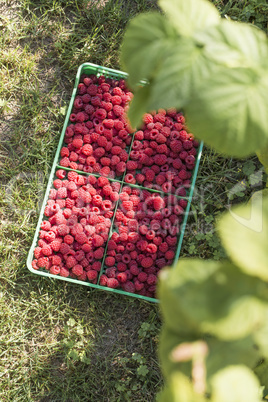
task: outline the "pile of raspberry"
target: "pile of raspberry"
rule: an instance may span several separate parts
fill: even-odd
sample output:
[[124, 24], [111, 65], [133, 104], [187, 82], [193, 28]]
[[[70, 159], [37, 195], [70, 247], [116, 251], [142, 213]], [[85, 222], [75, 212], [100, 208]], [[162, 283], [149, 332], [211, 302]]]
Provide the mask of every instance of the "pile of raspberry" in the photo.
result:
[[127, 88], [125, 80], [121, 79], [119, 81], [102, 76], [98, 77], [94, 75], [87, 76], [83, 75], [78, 86], [78, 94], [75, 98], [72, 112], [70, 116], [70, 123], [66, 129], [64, 141], [65, 143], [60, 152], [60, 156], [59, 165], [88, 173], [100, 174], [106, 177], [115, 178], [121, 178], [126, 169], [126, 163], [128, 159], [128, 149], [132, 140], [132, 130], [126, 116], [128, 104], [133, 95]]
[[156, 189], [163, 192], [176, 194], [180, 196], [186, 196], [186, 189], [190, 187], [192, 172], [195, 166], [198, 143], [191, 134], [186, 131], [185, 120], [183, 115], [174, 109], [165, 110], [161, 109], [156, 113], [145, 113], [143, 120], [144, 124], [141, 130], [137, 131], [131, 148], [130, 157], [127, 163], [127, 169], [124, 181], [131, 184], [137, 184], [147, 188]]
[[60, 168], [56, 173], [56, 178], [53, 183], [53, 187], [50, 191], [49, 198], [43, 214], [48, 218], [42, 222], [37, 246], [34, 251], [35, 259], [31, 262], [34, 269], [44, 269], [55, 275], [74, 278], [96, 284], [101, 267], [108, 238], [115, 206], [119, 198], [120, 182], [110, 182], [106, 177], [84, 176], [74, 171], [67, 172]]
[[109, 240], [105, 260], [105, 271], [100, 277], [100, 285], [115, 288], [119, 288], [127, 292], [134, 293], [149, 297], [155, 297], [155, 293], [158, 273], [161, 268], [172, 264], [175, 256], [179, 231], [187, 201], [170, 194], [163, 197], [158, 193], [151, 192], [147, 190], [142, 190], [129, 186], [124, 186], [119, 196], [120, 200], [115, 216], [114, 223], [113, 232]]

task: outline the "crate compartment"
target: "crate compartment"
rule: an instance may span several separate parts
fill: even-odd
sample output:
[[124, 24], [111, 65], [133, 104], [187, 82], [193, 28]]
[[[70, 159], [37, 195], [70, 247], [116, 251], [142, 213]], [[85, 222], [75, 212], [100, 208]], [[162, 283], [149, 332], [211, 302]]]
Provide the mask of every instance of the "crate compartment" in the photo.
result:
[[182, 223], [188, 203], [187, 199], [148, 190], [129, 185], [124, 185], [119, 196], [120, 200], [114, 217], [114, 221], [112, 233], [108, 242], [103, 272], [100, 278], [100, 284], [120, 288], [131, 293], [135, 293], [149, 297], [155, 297], [155, 291], [158, 273], [164, 266], [172, 265], [177, 251], [178, 243], [178, 239], [181, 232], [180, 227]]
[[97, 77], [91, 75], [85, 78], [83, 82], [79, 83], [73, 105], [68, 124], [65, 133], [63, 146], [60, 152], [58, 163], [61, 166], [88, 173], [100, 174], [109, 177], [117, 179], [121, 179], [125, 171], [129, 153], [129, 148], [133, 139], [132, 130], [126, 118], [126, 109], [132, 95], [127, 88], [123, 80], [119, 81], [112, 79], [103, 77], [98, 81]]
[[34, 250], [35, 259], [32, 266], [36, 269], [46, 269], [50, 273], [96, 284], [105, 254], [105, 249], [113, 219], [121, 183], [115, 181], [111, 182], [107, 178], [90, 175], [83, 175], [73, 171], [57, 170], [48, 197], [44, 211], [44, 218], [41, 224], [37, 244]]

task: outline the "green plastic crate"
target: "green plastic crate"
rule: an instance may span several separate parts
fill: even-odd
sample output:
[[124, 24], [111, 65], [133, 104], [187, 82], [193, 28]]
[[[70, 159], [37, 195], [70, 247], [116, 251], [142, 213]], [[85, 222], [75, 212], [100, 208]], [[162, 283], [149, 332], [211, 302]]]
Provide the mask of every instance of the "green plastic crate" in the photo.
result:
[[[127, 79], [128, 75], [124, 72], [89, 63], [83, 63], [78, 69], [72, 94], [61, 134], [52, 167], [39, 217], [33, 241], [28, 254], [27, 263], [27, 268], [33, 273], [42, 276], [63, 280], [68, 282], [93, 288], [134, 297], [152, 302], [159, 302], [159, 299], [148, 297], [142, 295], [131, 293], [118, 289], [114, 289], [67, 277], [51, 274], [45, 271], [33, 269], [31, 264], [34, 258], [34, 250], [37, 245], [41, 223], [45, 218], [44, 211], [49, 195], [50, 188], [53, 188], [53, 182], [55, 178], [55, 173], [57, 169], [63, 169], [67, 171], [72, 170], [69, 168], [65, 168], [59, 165], [58, 164], [60, 152], [64, 141], [65, 132], [69, 122], [69, 117], [73, 107], [73, 103], [77, 92], [77, 88], [82, 74], [94, 74], [98, 76], [103, 75], [108, 78], [121, 79]], [[181, 230], [178, 236], [178, 240], [176, 254], [174, 260], [173, 265], [177, 263], [180, 253], [188, 217], [193, 194], [196, 179], [202, 151], [203, 143], [201, 142], [197, 153], [196, 162], [192, 177], [191, 186], [187, 194], [187, 197], [179, 197], [184, 198], [188, 201], [183, 220], [181, 226]], [[107, 241], [101, 269], [98, 278], [98, 284], [100, 275], [104, 272], [104, 261], [106, 253], [108, 241]], [[112, 231], [115, 215], [118, 205], [119, 200], [115, 207], [110, 230], [110, 235]], [[121, 185], [121, 189], [124, 182], [125, 173], [121, 180], [113, 179], [108, 179], [111, 181], [118, 181]], [[147, 191], [161, 193], [161, 192], [153, 189], [153, 190], [146, 188]], [[144, 189], [144, 187], [131, 184], [130, 186]], [[83, 172], [77, 171], [78, 173], [87, 176], [91, 175]], [[99, 175], [90, 174], [97, 177]], [[130, 153], [131, 145], [129, 151]]]

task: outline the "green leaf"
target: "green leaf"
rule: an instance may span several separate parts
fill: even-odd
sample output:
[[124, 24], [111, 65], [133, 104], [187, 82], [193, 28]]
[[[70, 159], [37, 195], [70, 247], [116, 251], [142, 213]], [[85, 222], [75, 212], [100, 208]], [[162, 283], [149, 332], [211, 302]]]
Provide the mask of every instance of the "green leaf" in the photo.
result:
[[156, 12], [150, 13], [141, 14], [130, 21], [124, 37], [121, 53], [121, 63], [124, 69], [128, 72], [129, 76], [128, 81], [130, 85], [134, 87], [141, 80], [148, 78], [152, 78], [165, 57], [165, 53], [173, 46], [173, 41], [177, 36], [176, 32], [163, 15]]
[[137, 374], [144, 377], [149, 373], [149, 371], [146, 365], [140, 365], [137, 369]]
[[268, 282], [268, 249], [267, 245], [268, 233], [268, 197], [260, 197], [255, 199], [249, 204], [233, 208], [220, 219], [217, 226], [224, 246], [231, 259], [245, 272], [250, 275], [257, 276]]
[[260, 393], [260, 385], [257, 378], [250, 369], [246, 367], [241, 365], [231, 366], [222, 370], [214, 375], [212, 381], [212, 402], [243, 402], [247, 401], [254, 402], [260, 402], [262, 399]]
[[256, 152], [260, 162], [261, 162], [265, 169], [265, 171], [268, 175], [268, 145], [266, 145], [266, 146], [261, 149], [260, 149]]
[[166, 56], [158, 70], [156, 76], [151, 83], [151, 93], [149, 105], [149, 110], [164, 108], [175, 107], [179, 109], [186, 106], [193, 95], [193, 93], [200, 85], [200, 83], [212, 73], [214, 66], [204, 55], [204, 48], [196, 45], [192, 39], [188, 38], [178, 38], [177, 43], [167, 52]]
[[158, 351], [159, 357], [161, 364], [161, 369], [165, 378], [168, 380], [169, 376], [175, 371], [182, 371], [185, 375], [190, 376], [191, 374], [191, 362], [175, 362], [170, 358], [170, 354], [173, 349], [181, 343], [186, 342], [191, 342], [196, 341], [201, 338], [194, 334], [190, 334], [183, 336], [180, 335], [178, 329], [176, 332], [172, 330], [164, 323], [160, 335], [159, 347]]
[[203, 0], [159, 0], [159, 5], [168, 16], [170, 21], [174, 26], [179, 34], [183, 36], [192, 36], [193, 32], [205, 29], [212, 25], [218, 24], [220, 21], [220, 16], [216, 8], [212, 4], [207, 1]]
[[208, 345], [209, 353], [206, 360], [207, 372], [208, 379], [218, 371], [230, 365], [234, 365], [241, 364], [248, 366], [250, 368], [254, 367], [261, 358], [261, 354], [256, 348], [256, 344], [254, 339], [252, 335], [248, 336], [248, 337], [234, 341], [226, 342], [213, 337], [211, 338], [205, 339]]
[[165, 387], [163, 391], [157, 396], [157, 402], [206, 402], [203, 396], [198, 394], [194, 391], [193, 386], [189, 379], [183, 374], [178, 372], [174, 372], [171, 376], [168, 383]]
[[192, 259], [183, 259], [173, 269], [165, 269], [161, 272], [158, 291], [165, 323], [170, 330], [182, 336], [193, 334], [208, 333], [214, 335], [223, 340], [235, 340], [248, 335], [260, 326], [264, 318], [265, 308], [260, 296], [255, 296], [266, 291], [266, 285], [258, 279], [246, 275], [234, 265], [228, 262], [205, 261]]
[[267, 142], [268, 136], [268, 115], [267, 111], [268, 107], [268, 74], [262, 74], [247, 68], [228, 69], [219, 67], [216, 73], [210, 76], [198, 90], [186, 110], [187, 124], [196, 136], [203, 139], [206, 143], [213, 147], [219, 152], [239, 157], [246, 156], [254, 152]]
[[[254, 340], [258, 347], [262, 356], [263, 357], [268, 358], [268, 309], [267, 307], [266, 312], [265, 318], [264, 320], [261, 327], [253, 334]], [[268, 378], [267, 380], [267, 386], [268, 384]]]
[[128, 113], [128, 117], [133, 128], [134, 127], [138, 127], [141, 125], [142, 121], [142, 117], [146, 110], [150, 110], [148, 108], [150, 93], [150, 88], [147, 84], [146, 86], [142, 87], [139, 88], [135, 93], [134, 97], [131, 102], [129, 108]]
[[246, 174], [248, 176], [252, 174], [255, 170], [256, 169], [255, 165], [252, 160], [248, 160], [248, 162], [247, 160], [243, 166], [243, 170], [242, 168], [244, 174]]
[[254, 372], [258, 378], [262, 386], [265, 386], [266, 390], [268, 390], [268, 361], [266, 360], [265, 359], [262, 363], [257, 366], [254, 370]]
[[223, 66], [233, 68], [237, 67], [252, 68], [262, 68], [266, 69], [268, 65], [268, 45], [267, 38], [264, 32], [248, 24], [222, 19], [219, 25], [210, 28], [203, 32], [198, 34], [198, 38], [202, 37], [202, 41], [209, 44], [207, 47], [207, 53], [211, 59], [219, 62]]

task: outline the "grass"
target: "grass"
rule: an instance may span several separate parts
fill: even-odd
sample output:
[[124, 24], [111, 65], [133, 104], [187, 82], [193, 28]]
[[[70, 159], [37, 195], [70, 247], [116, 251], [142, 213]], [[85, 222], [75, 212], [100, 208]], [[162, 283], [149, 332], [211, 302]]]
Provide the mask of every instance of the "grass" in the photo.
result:
[[[86, 61], [119, 69], [118, 56], [123, 33], [129, 19], [137, 13], [155, 8], [154, 2], [143, 0], [114, 1], [48, 0], [1, 0], [0, 8], [0, 179], [0, 401], [17, 401], [153, 401], [163, 382], [157, 358], [158, 337], [161, 321], [157, 306], [144, 302], [32, 275], [26, 268], [26, 259], [33, 237], [41, 202], [70, 97], [77, 67]], [[251, 177], [258, 175], [259, 164], [255, 158], [245, 161], [229, 160], [205, 148], [198, 178], [191, 217], [185, 236], [182, 255], [217, 259], [224, 255], [214, 234], [214, 220], [227, 205], [247, 198], [255, 187], [262, 187], [262, 181]], [[254, 1], [220, 1], [213, 1], [224, 15], [254, 23], [267, 31], [267, 5]]]

